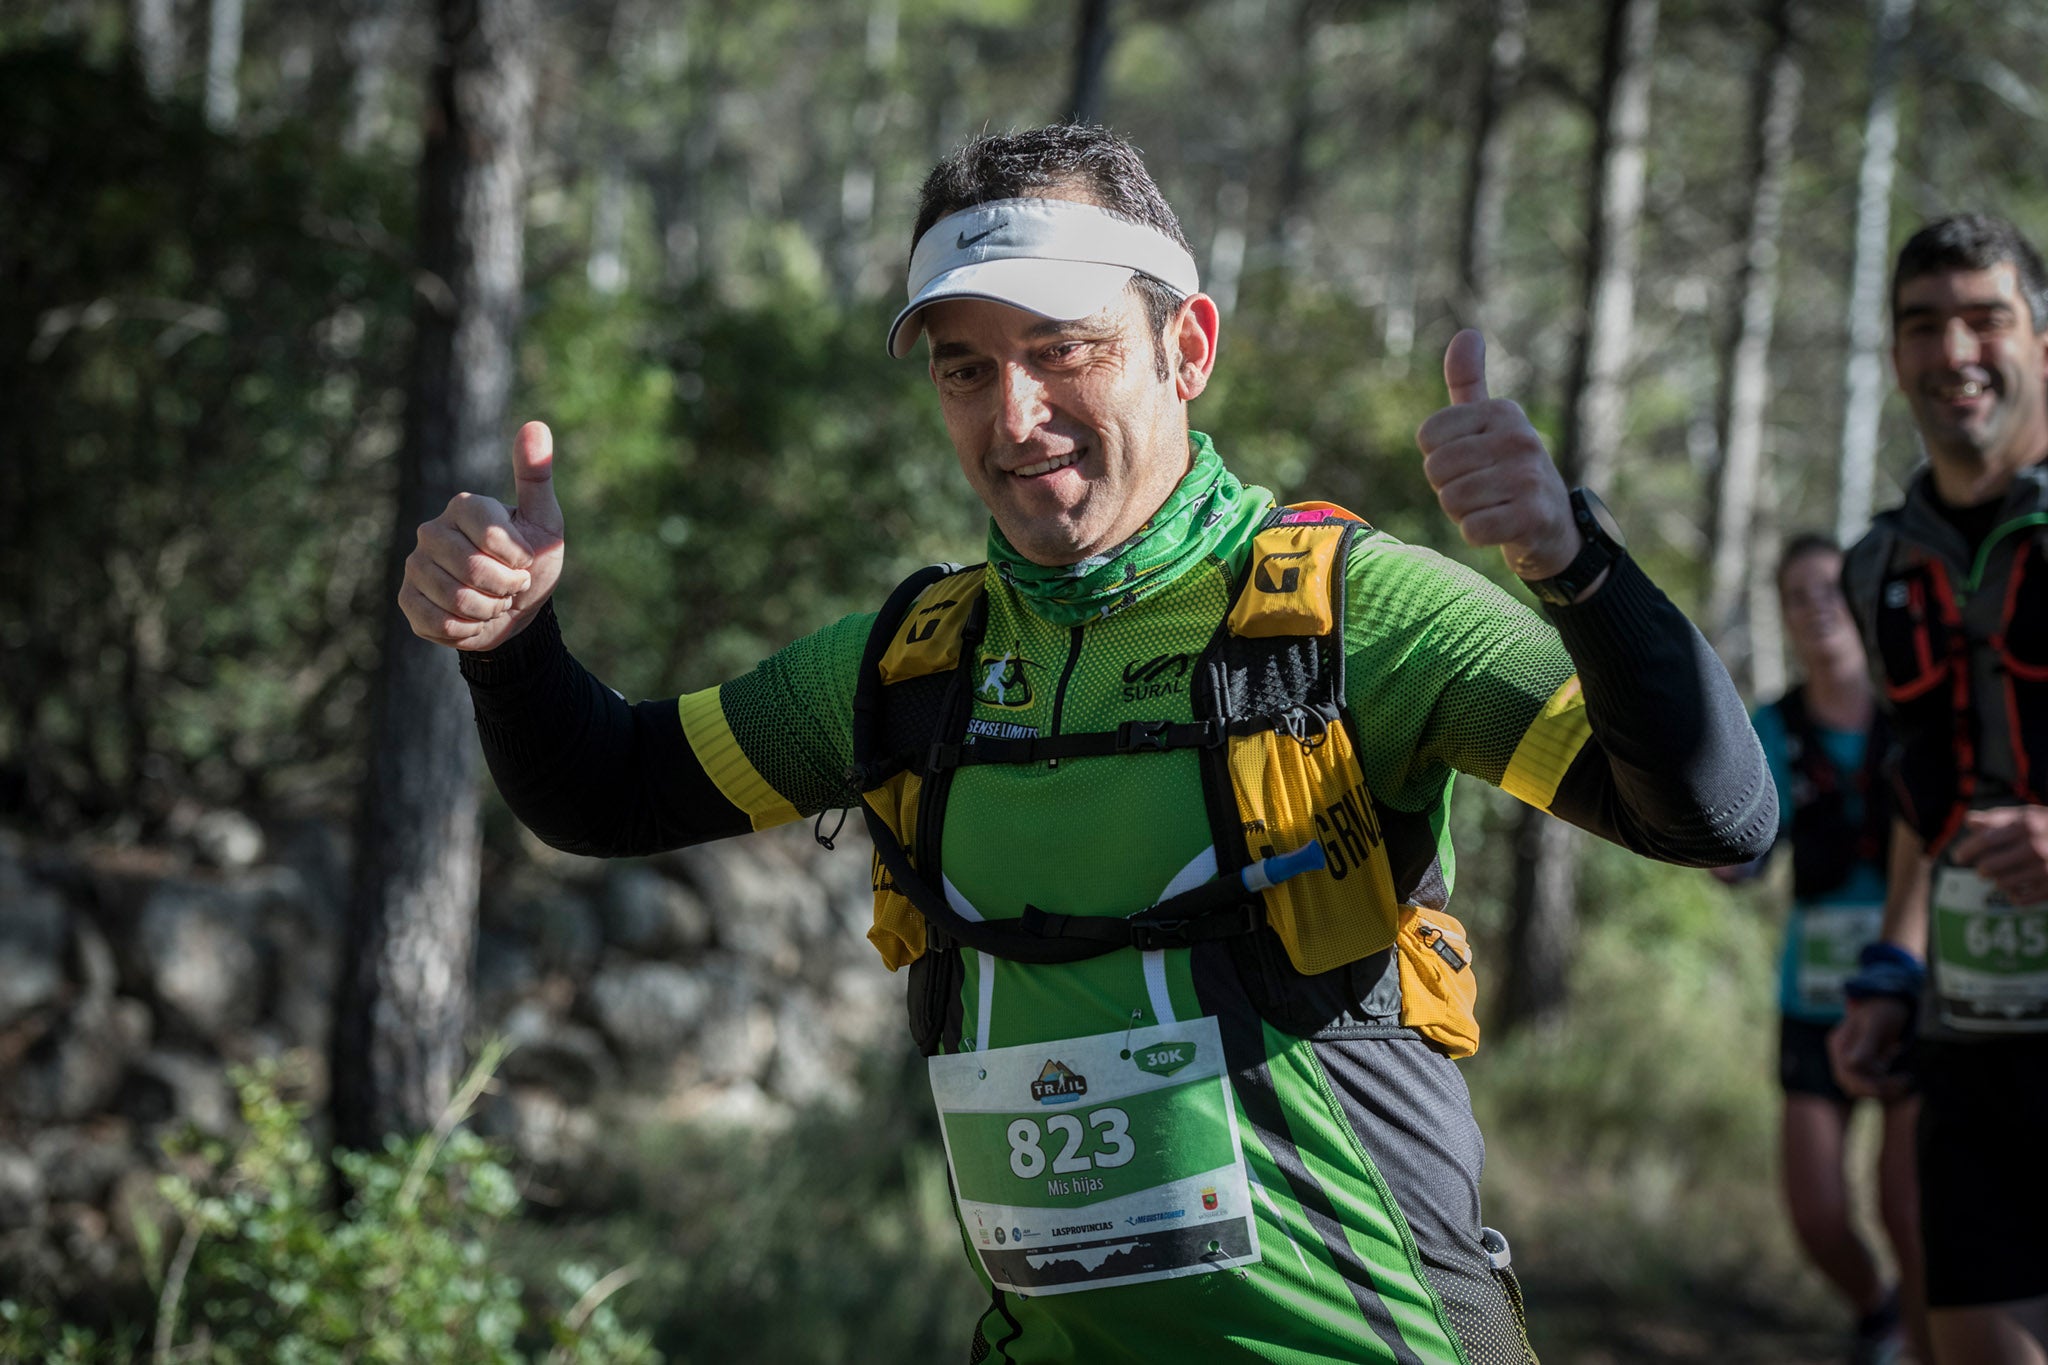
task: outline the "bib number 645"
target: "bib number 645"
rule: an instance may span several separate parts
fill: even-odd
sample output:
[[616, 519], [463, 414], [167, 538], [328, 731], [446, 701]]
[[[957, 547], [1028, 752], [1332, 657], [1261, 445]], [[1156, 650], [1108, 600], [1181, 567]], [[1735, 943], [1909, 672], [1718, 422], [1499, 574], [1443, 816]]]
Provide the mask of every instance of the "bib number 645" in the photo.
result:
[[[1050, 1160], [1053, 1173], [1063, 1175], [1082, 1173], [1094, 1168], [1114, 1168], [1127, 1164], [1135, 1154], [1135, 1146], [1128, 1134], [1129, 1117], [1121, 1108], [1107, 1107], [1087, 1113], [1085, 1128], [1082, 1115], [1058, 1114], [1041, 1123], [1029, 1118], [1017, 1118], [1008, 1125], [1009, 1165], [1019, 1179], [1034, 1179], [1047, 1169], [1047, 1155], [1042, 1145], [1048, 1135], [1057, 1135], [1061, 1140], [1060, 1151]], [[1085, 1156], [1081, 1151], [1090, 1129], [1094, 1130], [1100, 1144]]]
[[1971, 918], [1965, 926], [1965, 944], [1968, 951], [1975, 957], [2003, 956], [2032, 957], [2048, 956], [2048, 915], [1984, 915]]

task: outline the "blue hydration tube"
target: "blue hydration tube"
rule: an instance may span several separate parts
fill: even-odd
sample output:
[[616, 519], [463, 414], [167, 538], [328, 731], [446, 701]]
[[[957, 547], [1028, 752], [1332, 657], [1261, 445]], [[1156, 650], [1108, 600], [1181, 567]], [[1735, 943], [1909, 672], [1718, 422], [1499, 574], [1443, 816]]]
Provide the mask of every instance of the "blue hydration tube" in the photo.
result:
[[1321, 840], [1312, 840], [1301, 848], [1289, 853], [1274, 855], [1247, 866], [1238, 874], [1243, 890], [1256, 893], [1270, 889], [1302, 873], [1322, 869], [1328, 864]]

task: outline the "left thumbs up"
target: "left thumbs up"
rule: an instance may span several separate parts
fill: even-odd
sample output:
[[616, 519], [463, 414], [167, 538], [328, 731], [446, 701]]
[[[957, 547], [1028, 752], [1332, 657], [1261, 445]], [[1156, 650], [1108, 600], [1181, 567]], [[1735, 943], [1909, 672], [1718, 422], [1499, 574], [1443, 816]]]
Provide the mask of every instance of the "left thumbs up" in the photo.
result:
[[1479, 332], [1467, 328], [1454, 335], [1443, 358], [1449, 404], [1423, 423], [1416, 436], [1425, 474], [1445, 511], [1469, 545], [1500, 547], [1511, 570], [1526, 580], [1539, 580], [1561, 573], [1578, 554], [1583, 539], [1572, 517], [1567, 488], [1540, 437], [1516, 402], [1488, 397], [1485, 370], [1485, 340]]

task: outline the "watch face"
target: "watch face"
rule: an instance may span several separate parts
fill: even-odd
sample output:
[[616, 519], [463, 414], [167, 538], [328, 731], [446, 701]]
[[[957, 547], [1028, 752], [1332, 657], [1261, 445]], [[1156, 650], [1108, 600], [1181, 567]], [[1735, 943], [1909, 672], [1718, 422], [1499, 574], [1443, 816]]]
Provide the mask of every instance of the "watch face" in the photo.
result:
[[1573, 491], [1584, 513], [1590, 516], [1602, 535], [1617, 548], [1626, 548], [1625, 537], [1612, 513], [1596, 493], [1588, 488], [1582, 487]]

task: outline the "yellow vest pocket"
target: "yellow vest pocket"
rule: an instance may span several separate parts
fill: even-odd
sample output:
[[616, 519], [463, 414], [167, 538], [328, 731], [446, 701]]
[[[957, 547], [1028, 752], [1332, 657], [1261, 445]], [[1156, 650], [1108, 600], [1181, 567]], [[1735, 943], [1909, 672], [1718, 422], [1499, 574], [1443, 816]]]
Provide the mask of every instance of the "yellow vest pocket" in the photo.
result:
[[1479, 1032], [1475, 1011], [1477, 989], [1471, 949], [1461, 922], [1446, 912], [1404, 907], [1396, 943], [1402, 998], [1401, 1021], [1455, 1057], [1471, 1056], [1478, 1048]]

